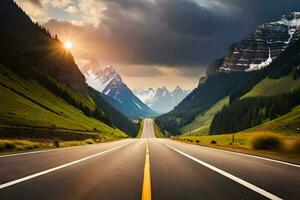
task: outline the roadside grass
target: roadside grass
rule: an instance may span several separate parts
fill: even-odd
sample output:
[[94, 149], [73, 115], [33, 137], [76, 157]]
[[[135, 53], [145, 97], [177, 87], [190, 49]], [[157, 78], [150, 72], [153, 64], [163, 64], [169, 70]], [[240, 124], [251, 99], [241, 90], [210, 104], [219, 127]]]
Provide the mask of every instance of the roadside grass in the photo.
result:
[[300, 135], [298, 134], [291, 135], [269, 131], [250, 131], [248, 132], [234, 133], [234, 142], [232, 143], [233, 134], [212, 135], [206, 136], [183, 136], [173, 137], [172, 139], [188, 143], [211, 147], [244, 152], [244, 151], [251, 154], [265, 155], [269, 155], [281, 158], [293, 158], [296, 162], [300, 162], [299, 156], [300, 152]]
[[155, 122], [156, 121], [153, 121], [153, 125], [155, 136], [158, 138], [165, 138], [166, 136], [161, 130]]
[[6, 140], [8, 139], [0, 139], [0, 152], [12, 152], [17, 151], [32, 150], [47, 149], [58, 148], [62, 148], [76, 146], [95, 144], [112, 141], [118, 140], [120, 138], [108, 137], [104, 137], [99, 139], [93, 140], [94, 139], [89, 139], [78, 141], [61, 141], [56, 139], [54, 140], [37, 140], [32, 141], [30, 140], [16, 139], [10, 140], [12, 139]]
[[[200, 145], [216, 147], [234, 149], [242, 149], [252, 151], [262, 151], [274, 152], [280, 154], [299, 154], [300, 150], [300, 104], [290, 112], [273, 120], [264, 123], [258, 126], [234, 134], [234, 144], [232, 141], [233, 134], [209, 135], [204, 136], [190, 135], [181, 135], [173, 138], [174, 139], [190, 143], [200, 144]], [[281, 144], [281, 148], [267, 149], [257, 149], [253, 143], [257, 142], [259, 140], [263, 140], [267, 143], [275, 138]], [[211, 144], [213, 140], [217, 144]]]
[[140, 120], [140, 128], [138, 133], [136, 137], [137, 138], [141, 138], [143, 130], [144, 123], [144, 119]]
[[52, 145], [50, 143], [32, 142], [34, 141], [24, 140], [0, 140], [0, 151], [5, 151], [22, 150], [28, 150], [40, 148], [51, 148]]

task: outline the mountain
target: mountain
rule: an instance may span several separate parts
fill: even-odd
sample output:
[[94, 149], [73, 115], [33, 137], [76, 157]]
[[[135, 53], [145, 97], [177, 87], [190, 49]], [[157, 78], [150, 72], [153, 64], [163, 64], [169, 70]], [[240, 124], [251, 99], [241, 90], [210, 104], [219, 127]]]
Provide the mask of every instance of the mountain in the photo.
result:
[[255, 32], [251, 34], [245, 39], [237, 43], [232, 45], [229, 49], [225, 57], [216, 61], [208, 67], [208, 75], [218, 72], [246, 71], [259, 70], [267, 66], [283, 52], [288, 46], [292, 44], [300, 38], [300, 31], [298, 28], [300, 25], [300, 12], [294, 12], [284, 16], [278, 21], [273, 22], [264, 24], [258, 27]]
[[134, 90], [134, 94], [146, 104], [153, 110], [158, 113], [165, 113], [170, 111], [171, 110], [181, 101], [188, 95], [190, 91], [181, 89], [178, 85], [174, 90], [170, 92], [166, 87], [163, 87], [155, 89], [152, 88], [146, 89], [143, 88]]
[[[285, 16], [279, 21], [264, 24], [258, 27], [256, 31], [245, 39], [231, 46], [228, 51], [225, 57], [217, 60], [208, 66], [207, 72], [205, 77], [201, 77], [198, 87], [193, 91], [169, 113], [156, 118], [156, 122], [161, 129], [172, 134], [179, 134], [189, 132], [196, 134], [206, 134], [234, 132], [255, 126], [261, 123], [288, 112], [297, 104], [299, 79], [300, 67], [299, 51], [300, 41], [299, 42], [300, 31], [299, 27], [300, 21], [300, 12], [295, 12]], [[264, 96], [265, 94], [269, 94], [275, 97]]]
[[51, 34], [44, 28], [36, 23], [35, 25], [28, 16], [11, 0], [1, 0], [0, 5], [0, 18], [1, 36], [0, 41], [1, 45], [0, 52], [0, 58], [9, 62], [14, 71], [20, 74], [30, 76], [30, 70], [21, 66], [19, 62], [23, 61], [36, 66], [39, 70], [48, 74], [54, 78], [66, 84], [86, 97], [88, 93], [88, 87], [85, 82], [85, 78], [76, 65], [72, 56], [71, 53], [65, 50], [62, 43], [55, 39], [51, 38]]
[[92, 63], [90, 63], [86, 66], [81, 69], [85, 75], [88, 84], [98, 91], [104, 94], [104, 98], [125, 115], [130, 118], [136, 118], [153, 116], [158, 114], [153, 111], [138, 98], [134, 94], [127, 86], [122, 80], [121, 76], [116, 72], [112, 66], [109, 66], [102, 69], [96, 61], [92, 61]]
[[156, 89], [150, 88], [146, 89], [144, 88], [140, 88], [138, 89], [134, 89], [133, 92], [142, 102], [146, 104], [150, 107], [151, 107], [152, 103], [156, 93]]
[[138, 130], [138, 126], [128, 119], [120, 112], [114, 109], [104, 98], [90, 90], [83, 75], [76, 64], [71, 53], [64, 48], [62, 42], [57, 39], [57, 36], [52, 36], [48, 30], [41, 26], [32, 22], [23, 10], [12, 0], [0, 0], [0, 24], [1, 28], [0, 35], [0, 70], [1, 74], [0, 85], [0, 132], [1, 136], [10, 137], [26, 137], [59, 138], [69, 140], [96, 137], [125, 137], [124, 132], [134, 137]]
[[226, 96], [235, 90], [237, 86], [242, 85], [249, 80], [254, 76], [256, 72], [239, 72], [225, 73], [221, 72], [208, 77], [206, 81], [198, 86], [171, 111], [167, 113], [156, 118], [155, 120], [162, 130], [166, 131], [171, 134], [181, 134], [180, 129], [193, 121], [198, 115], [203, 113], [213, 105]]

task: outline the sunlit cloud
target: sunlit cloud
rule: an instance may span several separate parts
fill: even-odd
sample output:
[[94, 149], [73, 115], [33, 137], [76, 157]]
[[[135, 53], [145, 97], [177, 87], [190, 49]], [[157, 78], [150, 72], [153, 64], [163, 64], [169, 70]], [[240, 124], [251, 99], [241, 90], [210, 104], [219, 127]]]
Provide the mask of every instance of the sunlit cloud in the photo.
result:
[[74, 6], [71, 5], [69, 6], [68, 7], [64, 9], [67, 13], [72, 14], [76, 14], [78, 12], [78, 8]]
[[72, 0], [49, 0], [49, 4], [54, 7], [59, 8], [63, 8], [71, 4], [72, 4]]
[[[74, 1], [68, 0], [16, 0], [23, 9], [30, 15], [33, 20], [42, 23], [49, 21], [44, 24], [53, 34], [57, 34], [61, 41], [70, 40], [75, 44], [72, 49], [72, 53], [77, 61], [96, 58], [104, 65], [114, 65], [122, 75], [126, 76], [126, 80], [137, 80], [143, 76], [151, 83], [151, 78], [172, 77], [181, 77], [185, 84], [190, 86], [198, 78], [204, 74], [206, 66], [214, 60], [223, 56], [230, 45], [238, 40], [242, 39], [255, 30], [257, 26], [263, 23], [277, 20], [284, 14], [300, 10], [300, 2], [292, 0], [272, 0], [272, 5], [268, 1], [256, 0], [134, 0], [78, 0]], [[50, 16], [56, 17], [50, 20]]]

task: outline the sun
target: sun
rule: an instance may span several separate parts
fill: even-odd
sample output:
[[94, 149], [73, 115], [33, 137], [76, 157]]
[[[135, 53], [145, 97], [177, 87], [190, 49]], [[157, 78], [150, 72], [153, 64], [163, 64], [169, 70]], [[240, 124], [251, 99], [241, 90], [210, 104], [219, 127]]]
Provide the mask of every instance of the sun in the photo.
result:
[[71, 41], [68, 41], [64, 42], [64, 47], [67, 49], [71, 49], [73, 47], [73, 43]]

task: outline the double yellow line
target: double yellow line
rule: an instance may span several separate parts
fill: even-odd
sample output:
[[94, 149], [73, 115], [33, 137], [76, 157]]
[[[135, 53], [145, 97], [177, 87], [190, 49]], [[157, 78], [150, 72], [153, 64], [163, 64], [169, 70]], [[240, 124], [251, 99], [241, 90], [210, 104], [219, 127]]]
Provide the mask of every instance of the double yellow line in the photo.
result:
[[146, 141], [146, 155], [145, 159], [144, 174], [143, 182], [142, 195], [142, 200], [151, 200], [151, 182], [150, 169], [150, 165], [149, 152], [148, 141]]

